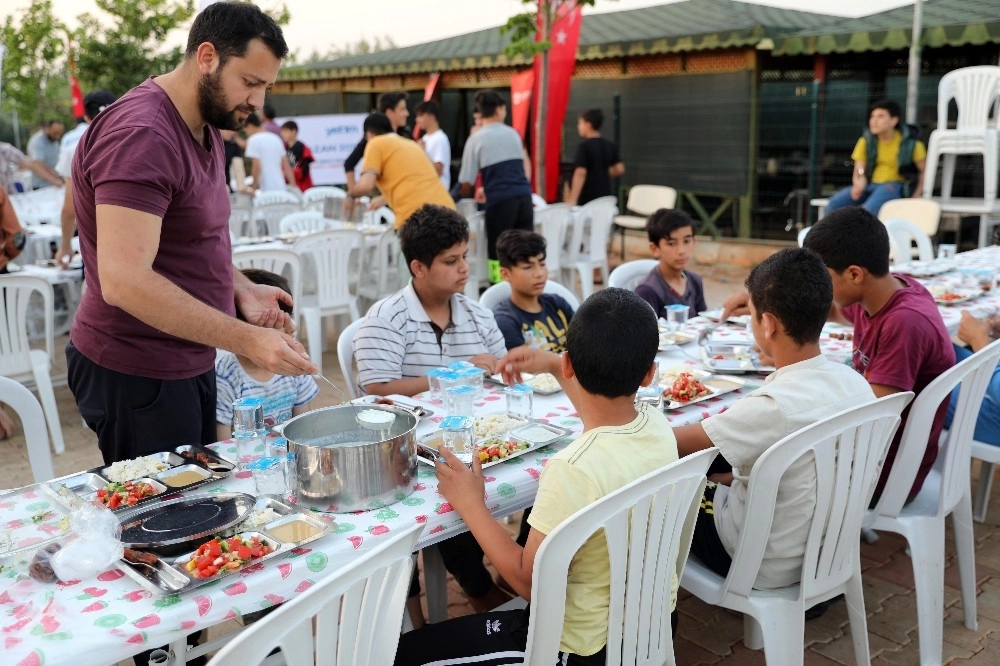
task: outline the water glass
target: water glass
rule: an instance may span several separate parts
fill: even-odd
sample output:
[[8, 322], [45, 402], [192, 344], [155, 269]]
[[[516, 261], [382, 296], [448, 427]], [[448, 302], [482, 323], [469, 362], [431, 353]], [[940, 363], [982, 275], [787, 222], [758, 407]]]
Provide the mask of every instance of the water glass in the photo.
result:
[[286, 491], [285, 460], [277, 457], [261, 457], [246, 466], [252, 473], [257, 495], [273, 495], [284, 496]]
[[473, 415], [475, 398], [475, 390], [472, 386], [464, 385], [448, 387], [445, 391], [445, 404], [448, 415], [466, 416], [470, 417]]
[[666, 314], [666, 318], [669, 330], [674, 331], [680, 330], [687, 321], [689, 312], [689, 306], [684, 304], [674, 304], [665, 306]]
[[521, 418], [530, 419], [533, 417], [533, 388], [523, 384], [518, 384], [504, 389], [507, 411], [508, 415]]
[[953, 258], [957, 251], [957, 244], [942, 244], [944, 243], [938, 245], [938, 258], [941, 259]]
[[475, 449], [474, 423], [472, 418], [467, 416], [449, 416], [442, 420], [440, 425], [442, 433], [442, 444], [452, 451], [460, 461], [467, 465], [471, 465]]
[[475, 395], [475, 399], [482, 399], [484, 395], [484, 372], [481, 368], [473, 367], [469, 367], [457, 371], [461, 380], [463, 385], [471, 386], [474, 390]]
[[242, 397], [233, 402], [233, 433], [248, 433], [261, 434], [265, 428], [263, 410], [264, 398], [258, 397]]
[[429, 387], [429, 398], [431, 401], [442, 400], [442, 394], [441, 377], [451, 372], [446, 368], [433, 368], [427, 372]]

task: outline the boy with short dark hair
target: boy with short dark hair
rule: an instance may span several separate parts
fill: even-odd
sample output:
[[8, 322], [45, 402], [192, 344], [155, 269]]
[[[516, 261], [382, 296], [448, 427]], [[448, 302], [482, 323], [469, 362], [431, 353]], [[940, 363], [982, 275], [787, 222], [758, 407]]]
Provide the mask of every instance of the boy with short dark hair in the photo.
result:
[[578, 146], [573, 165], [574, 169], [572, 178], [564, 184], [564, 201], [568, 204], [581, 206], [599, 197], [612, 195], [612, 179], [619, 177], [625, 173], [625, 166], [619, 155], [618, 147], [612, 142], [602, 136], [600, 131], [604, 120], [604, 115], [600, 108], [591, 108], [582, 112], [578, 118], [577, 131], [582, 140]]
[[[470, 470], [449, 452], [437, 463], [438, 489], [461, 516], [500, 574], [523, 596], [530, 599], [535, 556], [546, 535], [575, 512], [644, 475], [677, 460], [676, 445], [663, 412], [634, 402], [637, 387], [652, 381], [658, 338], [655, 316], [633, 292], [609, 287], [594, 294], [580, 307], [569, 326], [565, 354], [559, 355], [522, 345], [510, 351], [501, 368], [507, 381], [515, 381], [522, 371], [554, 373], [583, 420], [583, 433], [570, 445], [551, 457], [541, 476], [530, 521], [532, 527], [525, 547], [518, 546], [492, 517], [484, 500], [484, 481], [481, 465], [476, 457]], [[527, 636], [528, 609], [467, 616], [401, 635], [396, 657], [397, 666], [454, 663], [522, 663]], [[563, 620], [559, 663], [573, 666], [605, 664], [610, 586], [610, 574], [604, 535], [593, 535], [578, 551], [568, 570], [566, 611]], [[483, 626], [500, 629], [483, 631]]]
[[497, 324], [504, 336], [506, 348], [510, 349], [524, 344], [559, 353], [565, 351], [566, 334], [569, 321], [573, 315], [573, 307], [560, 295], [543, 293], [549, 276], [546, 264], [546, 242], [544, 237], [534, 232], [522, 230], [506, 230], [496, 241], [502, 279], [510, 284], [511, 296], [499, 304], [494, 311]]
[[298, 139], [299, 126], [295, 121], [289, 120], [281, 125], [280, 134], [286, 146], [288, 159], [293, 171], [295, 185], [303, 192], [313, 187], [313, 183], [310, 172], [310, 166], [315, 160], [311, 149]]
[[[917, 280], [889, 272], [889, 239], [884, 225], [871, 213], [861, 207], [848, 207], [833, 212], [812, 227], [804, 242], [804, 246], [820, 255], [832, 278], [834, 309], [832, 315], [854, 325], [852, 366], [867, 379], [878, 397], [901, 391], [912, 391], [917, 395], [935, 378], [955, 364], [955, 352], [948, 332], [931, 294]], [[907, 500], [916, 496], [935, 461], [948, 402], [944, 401], [937, 409], [923, 458]], [[880, 496], [895, 458], [903, 430], [901, 424], [890, 446], [875, 493], [876, 499]], [[910, 406], [903, 411], [904, 425]]]
[[451, 147], [449, 139], [440, 126], [440, 109], [435, 102], [429, 100], [421, 103], [415, 108], [415, 125], [426, 132], [421, 138], [423, 149], [431, 161], [445, 189], [450, 191], [451, 183]]
[[[833, 287], [821, 259], [808, 250], [788, 248], [773, 255], [754, 268], [746, 280], [753, 336], [762, 352], [774, 358], [776, 371], [767, 377], [764, 385], [731, 405], [727, 410], [695, 424], [675, 428], [680, 455], [687, 455], [715, 445], [732, 472], [709, 476], [715, 482], [706, 487], [692, 542], [691, 552], [718, 575], [727, 576], [745, 519], [747, 492], [752, 468], [761, 455], [787, 435], [848, 408], [871, 401], [876, 397], [866, 381], [849, 367], [827, 360], [820, 351], [819, 337], [833, 301]], [[810, 460], [801, 460], [790, 467], [779, 484], [773, 525], [754, 587], [767, 590], [798, 583], [807, 536], [815, 507], [816, 474]]]
[[689, 305], [691, 318], [707, 309], [701, 277], [686, 267], [693, 254], [695, 242], [693, 222], [686, 212], [670, 209], [659, 209], [651, 215], [647, 222], [647, 233], [652, 254], [660, 262], [635, 289], [636, 293], [650, 305], [658, 317], [665, 317], [664, 309], [667, 305], [684, 304]]

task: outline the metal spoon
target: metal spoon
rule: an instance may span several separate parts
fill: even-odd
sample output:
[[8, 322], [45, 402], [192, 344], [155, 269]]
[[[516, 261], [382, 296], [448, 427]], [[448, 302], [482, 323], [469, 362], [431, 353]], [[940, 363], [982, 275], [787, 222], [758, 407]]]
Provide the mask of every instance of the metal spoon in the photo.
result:
[[345, 394], [339, 387], [321, 373], [318, 373], [312, 376], [317, 377], [321, 379], [334, 388], [341, 397], [343, 402], [345, 403], [349, 402], [349, 398]]

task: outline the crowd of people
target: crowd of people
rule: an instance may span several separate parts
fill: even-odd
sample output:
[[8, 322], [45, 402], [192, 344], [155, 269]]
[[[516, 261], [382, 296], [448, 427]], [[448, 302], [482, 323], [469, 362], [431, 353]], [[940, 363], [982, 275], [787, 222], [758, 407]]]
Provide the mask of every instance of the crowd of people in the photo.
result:
[[[441, 108], [430, 100], [414, 109], [422, 139], [412, 139], [405, 93], [385, 93], [364, 123], [364, 138], [346, 164], [347, 207], [378, 190], [370, 205], [392, 207], [408, 285], [370, 307], [354, 340], [358, 388], [367, 394], [412, 396], [429, 389], [428, 370], [459, 360], [514, 382], [524, 372], [551, 372], [583, 420], [583, 434], [549, 460], [516, 540], [492, 518], [483, 500], [483, 475], [478, 459], [468, 468], [445, 450], [436, 466], [439, 490], [470, 529], [440, 544], [442, 558], [480, 615], [420, 628], [401, 637], [396, 664], [462, 663], [525, 650], [528, 611], [488, 612], [513, 592], [530, 598], [535, 557], [544, 538], [567, 516], [660, 466], [708, 447], [719, 449], [695, 526], [692, 553], [721, 576], [727, 573], [745, 519], [746, 497], [755, 461], [776, 441], [818, 420], [892, 392], [920, 391], [956, 361], [956, 352], [932, 297], [916, 280], [889, 272], [889, 236], [870, 208], [888, 197], [919, 192], [925, 150], [899, 127], [899, 107], [877, 103], [855, 153], [855, 181], [808, 234], [803, 248], [781, 250], [756, 266], [722, 315], [746, 313], [759, 352], [777, 368], [761, 387], [698, 424], [672, 429], [662, 412], [634, 402], [636, 390], [654, 379], [658, 317], [666, 305], [685, 304], [693, 315], [707, 308], [701, 278], [689, 268], [695, 242], [693, 220], [680, 210], [658, 210], [647, 221], [648, 244], [657, 264], [634, 291], [604, 288], [577, 307], [547, 292], [546, 241], [533, 230], [532, 191], [521, 137], [505, 123], [506, 104], [495, 91], [480, 91], [475, 97], [478, 128], [466, 141], [453, 189], [450, 142], [440, 127]], [[66, 186], [61, 257], [71, 253], [67, 238], [77, 229], [88, 282], [66, 348], [69, 389], [107, 464], [192, 443], [209, 444], [229, 435], [235, 398], [264, 396], [268, 421], [276, 423], [307, 410], [318, 392], [314, 366], [293, 331], [291, 290], [279, 275], [233, 269], [229, 231], [229, 164], [241, 155], [251, 161], [250, 184], [236, 183], [236, 190], [309, 189], [312, 155], [293, 120], [279, 125], [265, 96], [289, 50], [279, 26], [252, 3], [222, 2], [206, 6], [192, 24], [182, 63], [171, 72], [148, 79], [118, 99], [103, 90], [87, 95], [82, 123], [63, 137], [59, 123], [49, 123], [29, 143], [29, 155], [0, 143], [0, 272], [17, 250], [19, 229], [6, 194], [13, 167], [31, 169], [42, 181]], [[561, 642], [564, 664], [605, 663], [609, 568], [602, 540], [592, 537], [571, 564]], [[757, 587], [776, 588], [795, 583], [815, 502], [816, 474], [803, 460], [783, 477]], [[614, 144], [599, 135], [604, 115], [592, 108], [579, 116], [580, 145], [564, 198], [576, 206], [611, 193], [611, 181], [626, 170]], [[508, 282], [510, 293], [493, 312], [467, 296], [469, 224], [455, 209], [454, 191], [483, 203], [492, 282]], [[854, 326], [852, 366], [832, 363], [820, 352], [819, 335], [828, 319]], [[938, 438], [954, 407], [939, 407], [909, 499], [915, 497], [937, 456]], [[958, 334], [976, 351], [994, 339], [1000, 320], [964, 317]], [[1000, 445], [996, 380], [987, 395], [975, 436]], [[409, 606], [415, 627], [423, 626], [415, 577]], [[880, 494], [900, 440], [897, 432], [875, 493]], [[910, 164], [917, 180], [913, 192], [903, 191]], [[495, 581], [483, 564], [484, 553], [501, 576]]]

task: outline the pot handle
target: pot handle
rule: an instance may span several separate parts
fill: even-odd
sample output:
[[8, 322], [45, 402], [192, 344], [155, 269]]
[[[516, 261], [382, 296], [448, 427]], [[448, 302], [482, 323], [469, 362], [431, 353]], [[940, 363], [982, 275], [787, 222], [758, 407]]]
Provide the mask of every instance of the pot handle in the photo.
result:
[[283, 431], [285, 426], [285, 422], [280, 424], [277, 424], [269, 428], [270, 432], [280, 437], [284, 437]]

